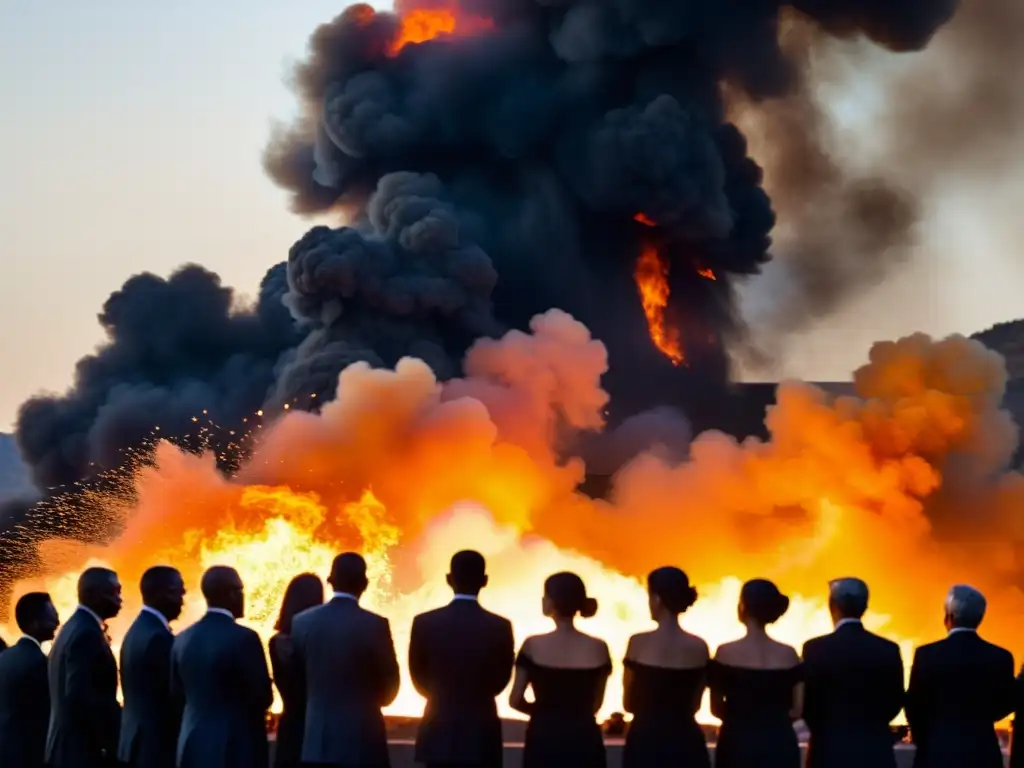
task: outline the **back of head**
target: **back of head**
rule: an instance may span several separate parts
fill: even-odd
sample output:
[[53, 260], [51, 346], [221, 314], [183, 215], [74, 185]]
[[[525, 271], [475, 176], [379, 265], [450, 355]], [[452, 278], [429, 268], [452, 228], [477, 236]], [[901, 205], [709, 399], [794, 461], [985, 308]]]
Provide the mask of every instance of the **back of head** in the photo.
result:
[[337, 592], [360, 596], [368, 586], [366, 562], [362, 556], [356, 553], [347, 552], [337, 556], [333, 562], [329, 581], [333, 589]]
[[950, 589], [945, 602], [946, 621], [949, 628], [958, 628], [976, 630], [982, 622], [987, 608], [987, 600], [980, 591], [967, 585], [955, 585]]
[[867, 610], [869, 598], [869, 590], [867, 584], [859, 578], [851, 577], [844, 577], [829, 581], [829, 605], [834, 617], [840, 619], [861, 619]]
[[669, 566], [665, 566], [652, 571], [648, 576], [647, 582], [649, 594], [658, 597], [665, 609], [676, 615], [683, 613], [697, 601], [697, 590], [690, 584], [687, 574], [679, 568]]
[[18, 628], [26, 635], [35, 637], [39, 623], [45, 621], [50, 615], [51, 611], [55, 612], [52, 606], [52, 599], [48, 593], [40, 592], [30, 592], [19, 598], [15, 606], [15, 618]]
[[544, 594], [550, 602], [555, 614], [565, 618], [571, 618], [578, 614], [585, 618], [593, 617], [597, 611], [597, 600], [587, 596], [585, 585], [581, 578], [576, 574], [571, 572], [560, 572], [548, 577], [544, 585]]
[[456, 594], [477, 595], [487, 582], [485, 558], [478, 552], [471, 550], [464, 550], [456, 553], [451, 559], [448, 582]]
[[281, 610], [275, 626], [275, 630], [285, 635], [290, 634], [293, 620], [296, 615], [308, 609], [322, 604], [324, 597], [323, 583], [320, 577], [311, 573], [305, 573], [294, 577], [288, 585], [283, 598]]
[[745, 617], [763, 626], [773, 623], [783, 616], [789, 607], [789, 598], [781, 593], [773, 582], [765, 579], [754, 579], [745, 583], [741, 589], [740, 602]]
[[77, 589], [79, 603], [93, 611], [103, 619], [113, 618], [119, 613], [121, 606], [121, 587], [116, 572], [110, 569], [102, 567], [90, 567], [83, 571], [78, 580]]
[[236, 570], [228, 566], [211, 566], [203, 575], [201, 581], [201, 591], [209, 607], [227, 610], [240, 617], [242, 612], [244, 589], [241, 578]]

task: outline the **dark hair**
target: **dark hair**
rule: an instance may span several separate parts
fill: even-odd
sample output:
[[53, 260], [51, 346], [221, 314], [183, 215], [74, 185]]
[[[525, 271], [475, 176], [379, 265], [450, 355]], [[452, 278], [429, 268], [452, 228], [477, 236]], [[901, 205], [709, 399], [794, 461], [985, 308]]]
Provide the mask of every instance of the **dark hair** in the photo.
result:
[[584, 582], [577, 574], [570, 572], [559, 572], [547, 578], [544, 585], [544, 594], [550, 599], [557, 614], [563, 617], [570, 618], [578, 614], [585, 618], [593, 617], [596, 613], [598, 605], [596, 599], [587, 596]]
[[781, 593], [773, 582], [765, 579], [753, 579], [744, 584], [741, 591], [740, 602], [744, 607], [746, 616], [763, 625], [767, 625], [776, 621], [785, 614], [789, 606], [789, 598]]
[[105, 592], [117, 578], [116, 572], [110, 569], [103, 567], [91, 567], [84, 570], [79, 577], [77, 587], [78, 595], [81, 602], [84, 597], [92, 594]]
[[164, 565], [152, 566], [145, 571], [140, 580], [140, 592], [145, 602], [155, 597], [162, 597], [161, 593], [168, 589], [172, 583], [182, 579], [180, 572], [174, 567]]
[[15, 608], [15, 617], [17, 625], [22, 632], [29, 633], [32, 624], [41, 618], [44, 612], [52, 603], [51, 597], [48, 593], [40, 592], [33, 592], [23, 595], [17, 602]]
[[452, 587], [458, 592], [466, 594], [474, 594], [480, 591], [486, 581], [486, 565], [484, 557], [478, 552], [471, 550], [464, 550], [455, 553], [451, 559], [450, 572]]
[[289, 583], [285, 591], [282, 601], [281, 609], [275, 625], [275, 630], [284, 634], [290, 634], [293, 618], [300, 612], [324, 603], [324, 591], [322, 579], [314, 573], [303, 573], [293, 578]]
[[351, 552], [346, 552], [337, 556], [332, 563], [330, 582], [333, 588], [337, 591], [360, 595], [368, 586], [366, 562], [361, 555]]
[[665, 566], [654, 570], [648, 575], [647, 584], [649, 593], [657, 596], [668, 611], [677, 615], [683, 613], [697, 601], [697, 590], [690, 584], [687, 574], [680, 569], [672, 566]]

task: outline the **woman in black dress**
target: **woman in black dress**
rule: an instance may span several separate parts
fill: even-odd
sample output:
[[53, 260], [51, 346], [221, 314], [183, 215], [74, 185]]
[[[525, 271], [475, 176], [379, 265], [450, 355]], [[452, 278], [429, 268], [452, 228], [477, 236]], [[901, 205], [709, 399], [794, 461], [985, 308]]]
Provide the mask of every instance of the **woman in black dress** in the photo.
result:
[[[580, 632], [574, 625], [575, 616], [593, 617], [598, 609], [596, 600], [587, 596], [585, 586], [579, 575], [563, 571], [550, 577], [545, 581], [542, 611], [555, 622], [554, 632], [530, 637], [525, 640], [517, 658], [510, 703], [513, 708], [530, 716], [524, 744], [523, 768], [605, 768], [606, 761], [603, 737], [595, 716], [602, 703], [611, 667], [609, 649], [604, 641]], [[525, 696], [527, 688], [532, 688], [533, 700], [529, 702]]]
[[800, 768], [801, 756], [793, 722], [800, 718], [802, 703], [801, 661], [795, 648], [771, 639], [766, 632], [766, 626], [779, 619], [788, 609], [789, 601], [770, 580], [757, 579], [745, 583], [741, 592], [738, 614], [747, 631], [742, 639], [718, 647], [715, 659], [709, 666], [709, 682], [712, 711], [722, 722], [716, 749], [715, 768]]
[[623, 760], [623, 768], [711, 768], [704, 732], [695, 719], [705, 687], [709, 653], [706, 641], [681, 629], [678, 619], [696, 600], [697, 593], [682, 570], [672, 567], [664, 567], [651, 572], [648, 578], [649, 607], [658, 629], [630, 637], [624, 664], [624, 709], [634, 715], [626, 739]]
[[278, 725], [274, 759], [274, 768], [296, 768], [300, 767], [305, 718], [305, 700], [301, 683], [295, 676], [303, 674], [302, 670], [295, 669], [293, 662], [294, 649], [290, 635], [293, 618], [300, 612], [322, 604], [324, 599], [324, 587], [320, 577], [314, 574], [306, 573], [295, 577], [286, 588], [279, 617], [275, 626], [276, 634], [269, 640], [269, 652], [273, 677], [282, 699], [283, 709]]

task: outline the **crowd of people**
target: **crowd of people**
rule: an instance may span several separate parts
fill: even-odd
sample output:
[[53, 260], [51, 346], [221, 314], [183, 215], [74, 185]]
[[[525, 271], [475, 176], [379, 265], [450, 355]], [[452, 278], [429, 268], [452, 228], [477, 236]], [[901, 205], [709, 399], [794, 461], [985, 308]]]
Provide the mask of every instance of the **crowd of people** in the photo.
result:
[[[353, 552], [336, 557], [328, 581], [334, 593], [325, 601], [323, 582], [314, 574], [299, 575], [287, 586], [267, 662], [260, 637], [236, 621], [244, 615], [244, 584], [235, 569], [213, 566], [201, 578], [207, 614], [175, 636], [170, 627], [184, 608], [185, 586], [180, 572], [165, 565], [149, 569], [140, 581], [144, 606], [124, 639], [117, 664], [105, 626], [122, 609], [121, 584], [113, 571], [90, 567], [78, 579], [79, 606], [63, 626], [47, 593], [27, 593], [16, 602], [15, 619], [24, 636], [0, 655], [0, 767], [9, 768], [268, 768], [269, 752], [265, 724], [276, 684], [283, 703], [273, 760], [275, 767], [385, 768], [390, 764], [383, 708], [395, 700], [401, 682], [389, 621], [358, 604], [368, 585], [365, 560]], [[903, 709], [916, 749], [915, 768], [1003, 768], [1003, 757], [994, 726], [1019, 708], [1023, 683], [1015, 678], [1012, 654], [978, 636], [987, 601], [972, 587], [954, 586], [945, 601], [946, 637], [916, 650], [907, 688], [899, 646], [865, 629], [860, 620], [868, 608], [868, 585], [856, 578], [837, 579], [828, 586], [834, 632], [808, 641], [801, 651], [770, 638], [765, 629], [786, 613], [790, 601], [772, 582], [758, 578], [743, 585], [737, 611], [746, 634], [710, 653], [707, 642], [681, 628], [679, 618], [698, 598], [683, 570], [663, 566], [648, 576], [649, 608], [657, 628], [632, 636], [624, 658], [623, 706], [632, 716], [622, 756], [625, 768], [707, 768], [712, 764], [704, 732], [694, 717], [708, 688], [713, 712], [721, 721], [713, 762], [721, 768], [798, 768], [802, 761], [794, 723], [802, 719], [810, 733], [807, 764], [811, 768], [896, 768], [892, 722]], [[495, 700], [511, 681], [510, 705], [529, 717], [523, 753], [523, 768], [604, 768], [605, 742], [596, 719], [613, 665], [607, 643], [576, 628], [575, 618], [594, 616], [598, 606], [577, 574], [562, 571], [547, 578], [541, 608], [554, 624], [551, 632], [526, 638], [517, 652], [511, 622], [483, 608], [478, 599], [488, 580], [483, 556], [472, 550], [454, 554], [447, 580], [455, 595], [449, 604], [415, 617], [407, 656], [412, 683], [427, 702], [415, 744], [417, 762], [430, 767], [500, 768], [503, 763], [502, 727]], [[1011, 754], [1011, 766], [1024, 766], [1024, 754]], [[124, 707], [117, 701], [119, 672]], [[48, 657], [41, 644], [54, 640]]]

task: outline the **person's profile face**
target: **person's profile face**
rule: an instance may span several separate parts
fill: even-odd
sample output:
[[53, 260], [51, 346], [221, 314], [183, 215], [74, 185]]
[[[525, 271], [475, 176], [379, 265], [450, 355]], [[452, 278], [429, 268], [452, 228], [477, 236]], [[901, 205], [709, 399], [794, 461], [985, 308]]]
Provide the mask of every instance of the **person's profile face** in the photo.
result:
[[165, 604], [166, 618], [170, 621], [179, 618], [183, 609], [186, 590], [183, 580], [179, 575], [169, 584], [165, 597]]
[[47, 604], [45, 609], [37, 624], [35, 638], [41, 642], [53, 641], [60, 623], [59, 617], [56, 608], [52, 602]]
[[231, 605], [230, 609], [235, 618], [239, 619], [244, 617], [244, 609], [245, 605], [244, 592], [244, 587], [240, 578], [237, 575], [230, 587], [229, 596]]
[[123, 605], [121, 584], [116, 576], [111, 576], [105, 584], [98, 596], [97, 614], [104, 620], [116, 617], [120, 612]]

